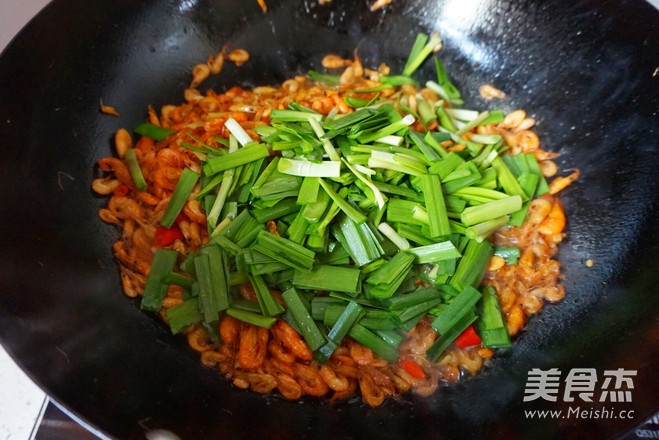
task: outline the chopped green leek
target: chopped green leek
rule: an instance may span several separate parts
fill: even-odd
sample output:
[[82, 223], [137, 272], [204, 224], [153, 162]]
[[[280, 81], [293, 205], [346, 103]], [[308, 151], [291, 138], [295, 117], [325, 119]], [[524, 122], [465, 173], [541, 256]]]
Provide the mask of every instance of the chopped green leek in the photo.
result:
[[478, 323], [478, 327], [483, 346], [493, 348], [504, 348], [512, 346], [505, 321], [501, 312], [496, 290], [491, 286], [485, 286], [482, 290], [482, 299]]
[[402, 335], [400, 331], [394, 330], [381, 330], [373, 332], [380, 337], [386, 342], [394, 347], [398, 347], [403, 340], [404, 340], [404, 336]]
[[333, 297], [321, 296], [314, 296], [311, 301], [311, 314], [314, 320], [318, 321], [322, 321], [324, 317], [326, 309], [331, 305], [337, 305], [343, 307], [345, 307], [349, 300], [345, 300]]
[[312, 128], [314, 132], [320, 139], [326, 153], [330, 161], [339, 161], [340, 157], [329, 139], [325, 138], [325, 132], [318, 120], [314, 119], [309, 119], [308, 121]]
[[436, 150], [426, 143], [420, 133], [413, 131], [409, 131], [408, 136], [413, 143], [419, 148], [425, 157], [430, 163], [441, 160], [441, 157]]
[[191, 298], [178, 305], [171, 308], [166, 311], [166, 318], [171, 330], [172, 334], [177, 334], [187, 327], [202, 321], [202, 315], [199, 310], [199, 300], [196, 298]]
[[441, 298], [438, 298], [431, 300], [411, 306], [403, 310], [400, 310], [395, 313], [393, 317], [393, 321], [398, 325], [402, 325], [406, 322], [420, 315], [424, 315], [437, 306], [442, 302]]
[[327, 341], [314, 321], [299, 294], [293, 287], [282, 293], [282, 297], [287, 307], [288, 312], [290, 313], [307, 344], [312, 351], [317, 350]]
[[541, 176], [539, 176], [530, 172], [524, 172], [520, 174], [517, 180], [529, 199], [534, 199], [540, 180]]
[[230, 308], [226, 310], [226, 314], [246, 323], [260, 327], [268, 329], [274, 325], [277, 320], [277, 318], [265, 316], [264, 315], [236, 308]]
[[[226, 170], [223, 174], [223, 177], [220, 189], [210, 211], [207, 214], [207, 219], [208, 223], [211, 227], [215, 227], [225, 203], [231, 189], [234, 180], [235, 172], [234, 168]], [[230, 154], [238, 149], [236, 144], [230, 146]]]
[[457, 337], [473, 323], [477, 318], [473, 312], [465, 315], [453, 326], [440, 336], [426, 352], [428, 359], [434, 362], [438, 361], [441, 355]]
[[435, 114], [433, 109], [431, 105], [426, 101], [422, 99], [417, 99], [417, 109], [421, 120], [425, 127], [426, 127], [437, 119], [437, 115]]
[[401, 223], [397, 223], [396, 228], [397, 232], [400, 236], [412, 241], [420, 245], [431, 245], [435, 243], [426, 237], [423, 233], [421, 227]]
[[230, 116], [225, 122], [225, 126], [229, 131], [242, 146], [244, 146], [253, 141], [249, 135], [235, 119]]
[[147, 278], [140, 306], [142, 310], [157, 311], [161, 309], [163, 300], [166, 294], [167, 286], [164, 279], [173, 269], [178, 257], [178, 251], [161, 248], [157, 248]]
[[393, 258], [374, 272], [366, 279], [366, 283], [374, 286], [370, 291], [371, 296], [378, 299], [384, 299], [391, 298], [396, 291], [405, 279], [414, 262], [415, 256], [402, 251], [396, 254]]
[[311, 290], [316, 290], [335, 291], [356, 294], [361, 293], [361, 273], [359, 269], [335, 266], [324, 265], [315, 267], [311, 272], [296, 271], [292, 281], [294, 286], [302, 289]]
[[321, 178], [319, 182], [322, 187], [343, 212], [352, 219], [355, 223], [360, 224], [366, 221], [367, 217], [342, 197], [339, 196], [331, 186], [330, 184], [325, 181]]
[[520, 256], [520, 249], [516, 247], [502, 246], [497, 246], [494, 251], [494, 255], [504, 258], [507, 264], [516, 264]]
[[141, 191], [145, 191], [147, 188], [147, 184], [142, 173], [140, 166], [135, 153], [134, 149], [131, 148], [125, 151], [125, 156], [127, 164], [131, 177], [136, 188]]
[[439, 176], [432, 174], [421, 175], [421, 184], [423, 191], [426, 208], [429, 218], [430, 238], [438, 238], [450, 235], [450, 228], [448, 215]]
[[253, 248], [258, 251], [270, 257], [295, 269], [303, 271], [311, 271], [314, 262], [315, 256], [314, 252], [292, 241], [282, 237], [278, 237], [264, 231], [259, 231]]
[[466, 247], [455, 271], [450, 281], [450, 285], [457, 289], [461, 290], [466, 286], [470, 286], [475, 287], [479, 285], [487, 269], [487, 266], [493, 254], [493, 247], [489, 242], [485, 241], [479, 242], [475, 240], [468, 240]]
[[236, 151], [220, 157], [209, 158], [203, 168], [203, 170], [206, 175], [213, 175], [220, 172], [256, 161], [262, 158], [268, 157], [270, 154], [266, 145], [264, 144], [255, 144], [257, 145], [240, 148]]
[[531, 153], [523, 155], [519, 154], [515, 157], [525, 158], [530, 172], [539, 177], [539, 181], [535, 195], [535, 197], [539, 197], [549, 192], [549, 188], [546, 180], [541, 170], [538, 162], [534, 154]]
[[168, 129], [148, 123], [144, 123], [137, 126], [134, 130], [134, 132], [143, 136], [159, 141], [163, 140], [172, 134], [176, 133], [176, 131]]
[[182, 173], [168, 204], [160, 224], [166, 228], [170, 228], [181, 211], [199, 178], [199, 174], [187, 168], [185, 168]]
[[323, 74], [313, 70], [311, 70], [306, 73], [311, 79], [315, 81], [322, 82], [333, 85], [339, 85], [340, 81], [340, 75], [335, 75]]
[[397, 349], [375, 334], [360, 324], [355, 322], [350, 330], [349, 334], [354, 340], [372, 350], [377, 355], [392, 363], [396, 362], [399, 354]]
[[493, 110], [495, 111], [490, 111], [488, 117], [484, 120], [480, 122], [480, 125], [497, 124], [502, 122], [505, 118], [505, 116], [502, 110]]
[[172, 284], [184, 287], [190, 287], [194, 284], [195, 280], [188, 276], [175, 272], [171, 272], [163, 277], [163, 282], [167, 284]]
[[460, 136], [461, 136], [467, 133], [479, 125], [488, 118], [490, 112], [486, 111], [479, 114], [472, 120], [466, 124], [455, 133]]
[[468, 207], [461, 213], [460, 218], [463, 224], [467, 226], [471, 226], [480, 223], [513, 213], [521, 209], [522, 205], [522, 199], [519, 195], [515, 195], [502, 199], [495, 200], [476, 206]]
[[421, 33], [419, 33], [413, 47], [402, 73], [404, 76], [411, 76], [421, 65], [432, 52], [441, 46], [442, 42], [437, 34], [432, 35], [429, 40], [427, 36]]
[[470, 239], [474, 239], [479, 242], [483, 241], [491, 234], [495, 231], [509, 223], [509, 216], [505, 215], [500, 217], [499, 217], [476, 224], [468, 227], [465, 232], [466, 237]]
[[[445, 108], [441, 104], [436, 110], [437, 118], [438, 116], [440, 126], [452, 133], [457, 132], [457, 129], [452, 119]], [[436, 91], [441, 88], [438, 84]], [[435, 83], [430, 83], [433, 84]]]
[[300, 190], [297, 199], [297, 203], [300, 204], [305, 205], [316, 202], [318, 197], [320, 185], [319, 178], [317, 177], [305, 177], [300, 187]]
[[383, 222], [378, 225], [378, 230], [385, 236], [394, 244], [401, 250], [406, 250], [411, 248], [409, 241], [404, 237], [397, 233], [389, 224]]
[[460, 91], [450, 82], [448, 75], [443, 65], [439, 59], [435, 56], [435, 66], [437, 75], [437, 79], [438, 83], [442, 88], [448, 99], [452, 104], [457, 105], [461, 105], [462, 103]]
[[205, 196], [208, 194], [219, 185], [221, 184], [224, 178], [224, 174], [216, 174], [210, 181], [204, 182], [203, 188], [199, 192], [196, 197], [197, 200], [201, 200]]
[[382, 152], [383, 151], [371, 150], [371, 156], [368, 161], [368, 166], [374, 169], [378, 168], [400, 172], [414, 176], [418, 176], [427, 173], [427, 168], [421, 161], [407, 154]]
[[331, 178], [340, 176], [341, 162], [335, 161], [323, 161], [319, 163], [316, 163], [305, 160], [294, 160], [285, 158], [281, 158], [278, 164], [278, 170], [285, 174], [304, 177], [326, 177]]
[[388, 299], [382, 302], [383, 305], [393, 311], [399, 311], [413, 306], [440, 298], [440, 292], [435, 288], [428, 288], [420, 287], [411, 293], [395, 296]]
[[459, 295], [454, 298], [449, 304], [435, 319], [431, 325], [439, 334], [444, 334], [461, 321], [464, 316], [473, 313], [474, 306], [481, 298], [480, 292], [471, 286], [466, 286]]
[[389, 84], [393, 86], [400, 86], [409, 84], [411, 85], [418, 86], [418, 82], [408, 76], [404, 75], [383, 75], [379, 78], [382, 83]]
[[366, 309], [363, 316], [359, 321], [359, 324], [370, 330], [394, 330], [397, 326], [392, 312], [386, 310], [370, 309]]
[[363, 313], [363, 309], [360, 305], [353, 301], [352, 301], [347, 304], [327, 335], [327, 338], [336, 344], [340, 344], [344, 338]]
[[257, 299], [263, 315], [271, 317], [278, 315], [284, 312], [283, 308], [274, 297], [270, 289], [260, 275], [248, 274], [249, 279], [255, 291]]
[[509, 169], [501, 157], [496, 157], [492, 162], [492, 167], [496, 170], [498, 179], [503, 190], [509, 195], [513, 196], [517, 195], [521, 197], [523, 201], [527, 200], [527, 195], [515, 177]]
[[357, 266], [361, 267], [381, 257], [385, 253], [375, 235], [367, 223], [357, 224], [350, 217], [343, 215], [339, 220], [332, 228], [332, 234], [348, 253]]
[[286, 198], [273, 206], [268, 208], [258, 209], [253, 209], [252, 214], [259, 223], [265, 223], [270, 220], [275, 220], [288, 215], [296, 213], [300, 210], [300, 206], [297, 203], [295, 198]]
[[396, 223], [401, 223], [411, 225], [416, 225], [421, 226], [427, 223], [414, 217], [414, 212], [419, 210], [422, 206], [417, 202], [400, 199], [389, 199], [386, 212], [387, 222], [391, 224]]
[[452, 241], [446, 241], [424, 246], [409, 249], [407, 252], [414, 256], [417, 264], [436, 263], [441, 261], [460, 257], [460, 253], [453, 244]]
[[218, 320], [220, 311], [228, 307], [228, 301], [223, 309], [220, 303], [220, 292], [221, 286], [214, 285], [214, 275], [219, 270], [211, 270], [210, 256], [201, 254], [194, 258], [194, 264], [199, 287], [200, 307], [202, 311], [204, 321], [210, 323]]
[[360, 167], [359, 165], [353, 166], [349, 163], [343, 159], [344, 163], [353, 174], [371, 190], [376, 201], [379, 209], [383, 208], [385, 204], [385, 199], [375, 184], [365, 177], [358, 169], [368, 171], [372, 171], [364, 167]]
[[[241, 299], [233, 299], [231, 302], [231, 308], [243, 310], [245, 311], [249, 311], [254, 313], [261, 314], [261, 310], [260, 306], [257, 302]], [[246, 281], [249, 282], [249, 280]]]

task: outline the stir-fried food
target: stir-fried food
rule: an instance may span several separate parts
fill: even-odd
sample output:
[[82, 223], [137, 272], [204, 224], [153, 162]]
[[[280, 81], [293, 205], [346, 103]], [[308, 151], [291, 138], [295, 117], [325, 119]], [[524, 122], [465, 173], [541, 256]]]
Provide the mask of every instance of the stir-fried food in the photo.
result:
[[[101, 159], [97, 165], [104, 174], [93, 182], [94, 191], [110, 198], [99, 214], [104, 221], [118, 226], [122, 232], [113, 247], [126, 296], [140, 298], [141, 309], [158, 313], [175, 334], [182, 332], [205, 366], [218, 368], [236, 387], [266, 394], [276, 389], [284, 398], [325, 397], [335, 401], [358, 395], [372, 407], [410, 391], [427, 397], [440, 385], [477, 372], [497, 349], [506, 348], [543, 304], [564, 298], [559, 263], [554, 259], [567, 220], [557, 193], [578, 176], [556, 177], [555, 154], [542, 149], [531, 118], [521, 109], [505, 115], [500, 109], [480, 112], [463, 108], [460, 94], [437, 59], [437, 80], [420, 85], [412, 76], [427, 57], [442, 46], [438, 37], [419, 36], [400, 75], [391, 75], [387, 65], [366, 69], [358, 58], [349, 60], [333, 55], [322, 60], [325, 67], [342, 70], [336, 75], [315, 72], [290, 79], [279, 85], [201, 93], [196, 88], [227, 59], [239, 64], [249, 59], [247, 51], [222, 52], [193, 70], [193, 79], [184, 104], [148, 110], [148, 122], [136, 127], [137, 142], [122, 128], [115, 135], [116, 156]], [[489, 98], [506, 96], [490, 85], [483, 92]]]

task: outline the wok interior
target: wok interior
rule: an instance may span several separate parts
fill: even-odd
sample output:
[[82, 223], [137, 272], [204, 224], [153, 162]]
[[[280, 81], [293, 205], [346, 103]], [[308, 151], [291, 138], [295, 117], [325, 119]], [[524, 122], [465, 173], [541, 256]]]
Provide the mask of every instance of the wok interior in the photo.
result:
[[[657, 225], [649, 221], [656, 212], [657, 141], [648, 128], [656, 126], [656, 83], [649, 66], [656, 66], [657, 44], [656, 11], [643, 2], [621, 1], [543, 2], [494, 0], [460, 1], [396, 1], [381, 12], [370, 12], [364, 2], [266, 1], [269, 9], [265, 15], [255, 2], [177, 0], [136, 2], [121, 0], [110, 2], [54, 1], [13, 43], [0, 60], [1, 107], [3, 212], [1, 340], [26, 371], [60, 403], [90, 423], [119, 438], [140, 438], [144, 429], [167, 428], [184, 438], [213, 437], [355, 437], [448, 436], [485, 433], [493, 437], [544, 435], [606, 435], [634, 426], [627, 420], [525, 420], [524, 409], [557, 408], [547, 403], [521, 403], [526, 376], [530, 368], [638, 369], [632, 406], [640, 418], [656, 409], [657, 299], [649, 287], [657, 284]], [[123, 296], [110, 247], [118, 232], [98, 220], [97, 211], [105, 202], [90, 193], [94, 162], [110, 153], [110, 137], [118, 127], [132, 128], [144, 119], [146, 106], [181, 102], [191, 67], [225, 46], [248, 49], [251, 61], [240, 67], [230, 65], [203, 86], [217, 88], [271, 84], [318, 66], [327, 52], [351, 57], [354, 48], [367, 66], [386, 61], [397, 71], [402, 65], [418, 31], [440, 31], [446, 45], [441, 54], [449, 73], [465, 96], [466, 108], [524, 108], [539, 121], [538, 132], [545, 149], [562, 152], [559, 164], [564, 173], [576, 166], [583, 175], [565, 194], [569, 236], [558, 254], [566, 275], [567, 298], [561, 304], [546, 306], [511, 349], [500, 353], [480, 375], [425, 399], [408, 396], [373, 410], [355, 401], [333, 405], [307, 398], [302, 405], [233, 389], [219, 372], [201, 366], [182, 340], [171, 336], [165, 326]], [[511, 98], [502, 102], [484, 102], [476, 92], [486, 82], [504, 89]], [[118, 119], [98, 113], [99, 98], [121, 111]], [[428, 80], [435, 74], [429, 62], [419, 76]], [[582, 264], [585, 259], [595, 260], [593, 269]]]

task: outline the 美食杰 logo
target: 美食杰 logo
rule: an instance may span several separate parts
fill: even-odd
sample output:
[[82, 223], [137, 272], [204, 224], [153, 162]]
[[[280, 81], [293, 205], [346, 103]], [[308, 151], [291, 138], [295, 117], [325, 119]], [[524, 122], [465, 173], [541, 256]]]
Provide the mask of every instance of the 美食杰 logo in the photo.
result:
[[[600, 374], [593, 368], [573, 368], [564, 375], [557, 367], [546, 370], [534, 368], [528, 372], [524, 393], [523, 402], [530, 402], [540, 400], [551, 402], [565, 402], [571, 404], [567, 409], [547, 410], [526, 410], [526, 418], [575, 418], [630, 419], [634, 417], [634, 411], [627, 409], [618, 409], [612, 404], [632, 402], [633, 379], [637, 374], [637, 370], [628, 370], [620, 368], [613, 370], [605, 370]], [[589, 405], [585, 409], [581, 406], [582, 402]]]

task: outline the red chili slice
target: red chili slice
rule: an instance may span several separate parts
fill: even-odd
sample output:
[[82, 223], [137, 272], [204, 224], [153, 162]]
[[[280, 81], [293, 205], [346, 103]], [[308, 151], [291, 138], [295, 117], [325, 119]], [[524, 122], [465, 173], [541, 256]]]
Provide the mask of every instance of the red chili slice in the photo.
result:
[[131, 190], [129, 186], [125, 184], [120, 184], [113, 192], [114, 195], [122, 197], [127, 195], [130, 191]]
[[464, 348], [472, 346], [481, 345], [482, 341], [478, 334], [476, 332], [471, 324], [467, 329], [460, 334], [456, 340], [456, 345], [460, 348]]
[[407, 373], [416, 378], [422, 379], [425, 378], [425, 373], [418, 363], [413, 360], [408, 359], [404, 360], [400, 360], [399, 363]]
[[162, 226], [158, 226], [155, 233], [154, 242], [155, 247], [163, 247], [171, 244], [178, 239], [183, 241], [184, 237], [183, 234], [177, 225], [170, 228], [166, 228]]

